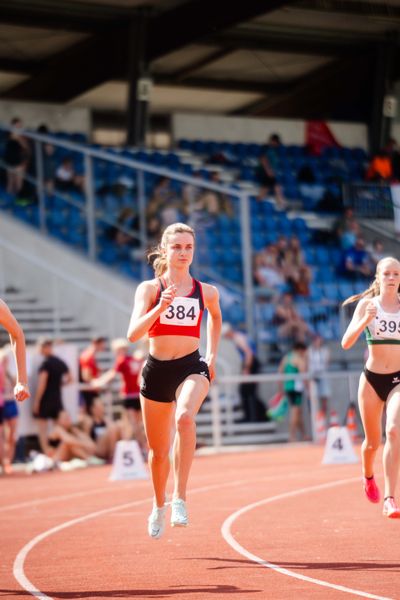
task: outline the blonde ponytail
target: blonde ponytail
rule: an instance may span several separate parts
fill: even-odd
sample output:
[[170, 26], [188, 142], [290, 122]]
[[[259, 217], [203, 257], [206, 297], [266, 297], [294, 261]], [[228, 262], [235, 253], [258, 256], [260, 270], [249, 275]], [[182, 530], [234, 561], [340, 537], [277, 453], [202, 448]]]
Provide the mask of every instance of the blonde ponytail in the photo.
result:
[[168, 236], [178, 233], [190, 233], [195, 241], [195, 233], [193, 229], [184, 223], [173, 223], [164, 230], [161, 240], [157, 247], [149, 251], [147, 257], [149, 263], [152, 264], [156, 277], [160, 277], [167, 271], [167, 260], [165, 254], [165, 249], [168, 242]]
[[[397, 262], [400, 267], [400, 262], [396, 258], [392, 257], [385, 257], [379, 261], [376, 266], [376, 273], [375, 278], [373, 282], [368, 289], [363, 292], [359, 294], [354, 295], [346, 299], [342, 304], [342, 306], [355, 302], [359, 300], [368, 296], [372, 298], [378, 296], [380, 293], [379, 277], [379, 273], [382, 268], [383, 263], [388, 262]], [[399, 291], [400, 293], [400, 286]]]
[[353, 295], [348, 298], [344, 301], [343, 300], [342, 306], [355, 302], [365, 297], [370, 296], [371, 298], [379, 295], [380, 289], [378, 281], [375, 279], [371, 286], [363, 292], [355, 295]]

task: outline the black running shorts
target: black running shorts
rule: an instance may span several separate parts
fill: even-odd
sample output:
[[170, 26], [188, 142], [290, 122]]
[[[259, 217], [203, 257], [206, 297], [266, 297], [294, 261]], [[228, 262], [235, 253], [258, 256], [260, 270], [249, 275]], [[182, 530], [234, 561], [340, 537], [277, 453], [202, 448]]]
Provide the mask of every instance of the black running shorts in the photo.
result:
[[150, 354], [146, 361], [142, 373], [142, 379], [140, 391], [145, 398], [160, 402], [172, 402], [176, 400], [176, 391], [180, 384], [189, 376], [193, 374], [200, 374], [210, 381], [209, 369], [205, 359], [202, 357], [197, 349], [195, 352], [178, 359], [163, 361], [156, 359]]

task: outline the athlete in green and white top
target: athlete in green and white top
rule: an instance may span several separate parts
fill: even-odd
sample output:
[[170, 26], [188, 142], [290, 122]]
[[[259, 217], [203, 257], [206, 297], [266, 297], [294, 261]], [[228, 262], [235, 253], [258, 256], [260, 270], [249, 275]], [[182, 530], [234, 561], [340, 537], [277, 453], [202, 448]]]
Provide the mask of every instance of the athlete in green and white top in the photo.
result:
[[374, 459], [381, 442], [381, 425], [383, 409], [386, 404], [386, 438], [383, 455], [383, 461], [385, 485], [385, 498], [383, 512], [385, 516], [400, 518], [400, 509], [396, 506], [394, 498], [400, 463], [400, 446], [398, 442], [400, 430], [400, 263], [396, 258], [388, 257], [378, 261], [375, 279], [371, 286], [363, 293], [347, 299], [344, 304], [359, 300], [352, 319], [342, 339], [342, 347], [347, 350], [353, 346], [364, 330], [369, 348], [369, 355], [363, 373], [361, 374], [358, 395], [359, 407], [365, 433], [365, 437], [362, 447], [362, 459], [364, 479], [364, 488], [369, 501], [379, 502], [379, 490], [374, 479]]

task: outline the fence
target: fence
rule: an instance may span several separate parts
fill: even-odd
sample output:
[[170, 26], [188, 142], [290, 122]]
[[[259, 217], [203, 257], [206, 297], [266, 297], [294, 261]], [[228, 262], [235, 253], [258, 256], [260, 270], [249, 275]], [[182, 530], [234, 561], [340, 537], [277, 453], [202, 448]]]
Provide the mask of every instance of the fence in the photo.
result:
[[343, 184], [343, 198], [344, 206], [352, 208], [358, 217], [378, 219], [393, 219], [394, 214], [392, 197], [391, 186], [383, 184], [351, 183]]
[[[11, 170], [2, 160], [0, 167], [4, 185], [0, 200], [1, 208], [38, 227], [41, 231], [67, 243], [92, 261], [98, 260], [120, 273], [139, 279], [150, 278], [151, 271], [143, 259], [147, 250], [158, 238], [160, 231], [171, 222], [184, 221], [195, 228], [197, 237], [197, 249], [193, 271], [194, 276], [217, 283], [225, 292], [223, 296], [227, 298], [241, 318], [239, 322], [251, 333], [255, 331], [253, 315], [253, 292], [249, 194], [236, 186], [227, 186], [207, 180], [203, 177], [187, 175], [178, 170], [193, 171], [188, 155], [149, 153], [136, 149], [127, 149], [120, 151], [83, 146], [51, 136], [24, 131], [23, 135], [28, 139], [32, 149], [30, 165], [25, 174], [24, 188], [15, 196], [5, 190]], [[58, 181], [55, 163], [63, 164], [69, 160], [74, 172], [73, 182], [68, 190]], [[6, 142], [6, 137], [12, 128], [2, 127], [3, 136], [0, 140], [0, 153]], [[155, 166], [155, 157], [166, 166]]]
[[[235, 422], [235, 407], [238, 403], [237, 386], [244, 383], [257, 383], [260, 387], [260, 397], [265, 398], [271, 398], [277, 390], [277, 384], [288, 379], [298, 381], [308, 380], [313, 381], [311, 374], [293, 375], [271, 374], [258, 374], [256, 375], [227, 375], [218, 378], [211, 388], [212, 444], [216, 449], [223, 446], [227, 438], [232, 439], [240, 430], [240, 425]], [[357, 391], [360, 372], [356, 371], [340, 371], [338, 372], [328, 372], [323, 375], [330, 382], [334, 383], [334, 392], [330, 400], [330, 409], [336, 410], [340, 422], [344, 422], [347, 408], [350, 403], [357, 403]], [[306, 427], [312, 439], [316, 441], [316, 414], [318, 410], [318, 400], [315, 385], [310, 385], [307, 400], [304, 404], [303, 409], [306, 421]], [[281, 432], [287, 433], [288, 424], [287, 419], [278, 426]], [[264, 442], [270, 441], [266, 433]]]

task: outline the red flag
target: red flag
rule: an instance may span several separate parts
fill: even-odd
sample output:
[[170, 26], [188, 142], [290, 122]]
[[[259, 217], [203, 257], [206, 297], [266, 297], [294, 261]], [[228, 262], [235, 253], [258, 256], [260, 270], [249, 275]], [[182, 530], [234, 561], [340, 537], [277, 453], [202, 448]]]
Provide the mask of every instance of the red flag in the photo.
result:
[[326, 123], [322, 121], [311, 121], [306, 123], [306, 145], [308, 146], [310, 154], [320, 155], [323, 149], [327, 147], [340, 147], [340, 145], [337, 141]]

